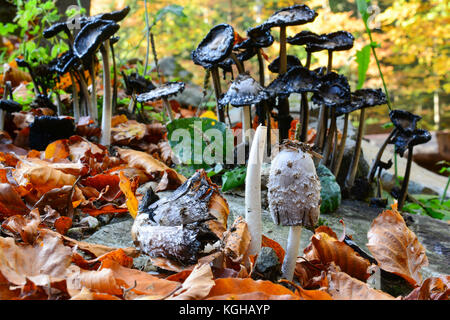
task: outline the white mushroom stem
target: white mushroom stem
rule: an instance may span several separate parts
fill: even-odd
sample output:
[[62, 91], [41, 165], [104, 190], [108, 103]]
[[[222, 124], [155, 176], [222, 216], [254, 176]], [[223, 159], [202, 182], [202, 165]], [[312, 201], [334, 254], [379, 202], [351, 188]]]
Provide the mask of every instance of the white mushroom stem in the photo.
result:
[[300, 244], [300, 239], [302, 228], [302, 226], [291, 226], [289, 231], [287, 247], [286, 254], [282, 266], [282, 277], [287, 280], [292, 281], [293, 277]]
[[169, 102], [167, 98], [165, 97], [164, 96], [163, 101], [164, 108], [171, 122], [172, 120], [173, 122], [174, 118], [173, 113]]
[[249, 254], [253, 255], [259, 253], [261, 249], [261, 236], [262, 232], [261, 209], [261, 167], [263, 160], [267, 135], [267, 127], [260, 125], [257, 129], [250, 150], [247, 169], [245, 187], [245, 209], [246, 215], [245, 217], [251, 237], [251, 240], [249, 250]]
[[103, 63], [103, 81], [104, 93], [103, 102], [102, 117], [101, 130], [102, 128], [101, 144], [105, 146], [109, 146], [111, 139], [111, 119], [112, 115], [111, 92], [110, 67], [109, 62], [109, 40], [106, 40], [101, 48], [102, 59]]
[[78, 93], [77, 86], [75, 82], [75, 79], [72, 73], [73, 72], [69, 72], [70, 77], [72, 85], [72, 95], [73, 107], [73, 111], [75, 123], [79, 123], [78, 122], [80, 118], [80, 109]]
[[251, 122], [251, 110], [250, 106], [244, 106], [242, 109], [242, 125], [243, 135], [244, 139], [243, 140], [245, 144], [249, 143], [250, 134]]

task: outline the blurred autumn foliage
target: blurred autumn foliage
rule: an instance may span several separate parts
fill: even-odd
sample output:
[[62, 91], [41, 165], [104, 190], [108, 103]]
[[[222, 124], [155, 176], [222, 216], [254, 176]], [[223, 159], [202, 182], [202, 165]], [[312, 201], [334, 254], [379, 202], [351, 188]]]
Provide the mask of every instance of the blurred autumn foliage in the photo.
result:
[[[429, 1], [413, 0], [382, 0], [370, 2], [372, 13], [370, 21], [374, 39], [379, 45], [377, 52], [381, 61], [381, 67], [386, 79], [389, 92], [395, 108], [405, 109], [423, 116], [426, 129], [438, 129], [435, 125], [435, 104], [439, 102], [440, 128], [447, 128], [450, 123], [450, 86], [448, 75], [450, 64], [448, 44], [450, 39], [449, 20], [450, 5], [447, 1], [433, 0]], [[275, 10], [298, 3], [291, 0], [274, 1], [270, 0], [259, 0], [245, 1], [237, 0], [201, 1], [195, 0], [187, 2], [178, 0], [168, 1], [148, 1], [148, 8], [150, 16], [167, 5], [174, 4], [182, 6], [185, 17], [169, 16], [161, 23], [156, 24], [152, 30], [154, 35], [159, 59], [173, 55], [182, 66], [193, 74], [192, 81], [201, 86], [203, 79], [203, 69], [193, 64], [190, 58], [191, 52], [212, 26], [223, 22], [231, 24], [240, 35], [245, 37], [247, 29], [254, 26], [268, 18]], [[306, 3], [319, 14], [317, 19], [305, 28], [316, 33], [327, 33], [337, 30], [347, 30], [355, 36], [355, 45], [347, 54], [335, 54], [334, 63], [339, 72], [347, 77], [352, 87], [356, 85], [358, 72], [355, 60], [356, 52], [369, 43], [368, 38], [354, 0], [311, 0]], [[146, 48], [144, 20], [144, 0], [122, 1], [92, 0], [91, 10], [93, 14], [130, 5], [132, 16], [124, 22], [119, 33], [121, 38], [119, 56], [122, 62], [138, 57], [144, 57]], [[369, 67], [365, 86], [373, 88], [382, 86], [375, 61], [372, 57]], [[389, 121], [385, 107], [370, 109], [369, 118], [372, 123], [384, 124]], [[312, 68], [326, 65], [327, 55], [325, 51], [313, 55]], [[294, 46], [288, 46], [288, 54], [295, 54], [301, 59], [306, 57], [304, 49]], [[265, 51], [271, 62], [278, 54], [279, 45], [276, 43]], [[255, 57], [246, 67], [252, 73], [257, 70], [257, 62]], [[306, 27], [289, 27], [288, 36], [294, 35]], [[272, 80], [277, 74], [269, 74]], [[274, 32], [275, 40], [279, 36]], [[368, 131], [374, 130], [370, 125]]]

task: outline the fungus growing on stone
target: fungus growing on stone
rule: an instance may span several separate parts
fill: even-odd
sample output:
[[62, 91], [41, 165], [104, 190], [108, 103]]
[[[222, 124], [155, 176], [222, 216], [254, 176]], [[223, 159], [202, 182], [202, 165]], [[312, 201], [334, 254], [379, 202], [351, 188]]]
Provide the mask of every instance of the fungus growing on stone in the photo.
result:
[[310, 227], [314, 227], [318, 220], [320, 213], [320, 208], [321, 198], [320, 194], [321, 186], [311, 154], [309, 153], [310, 147], [300, 142], [286, 141], [282, 144], [279, 152], [271, 164], [268, 187], [268, 193], [269, 209], [273, 220], [275, 224], [290, 227], [289, 235], [286, 253], [282, 267], [283, 279], [292, 280], [299, 248], [301, 231], [303, 226]]

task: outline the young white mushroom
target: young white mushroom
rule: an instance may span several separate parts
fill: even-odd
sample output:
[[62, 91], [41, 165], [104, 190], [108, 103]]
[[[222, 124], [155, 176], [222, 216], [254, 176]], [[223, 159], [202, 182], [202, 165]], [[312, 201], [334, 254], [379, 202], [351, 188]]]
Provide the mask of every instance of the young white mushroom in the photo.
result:
[[290, 227], [286, 253], [282, 267], [282, 277], [288, 280], [292, 280], [299, 248], [301, 231], [302, 226], [313, 227], [317, 222], [319, 217], [321, 200], [320, 193], [321, 187], [310, 151], [309, 145], [297, 142], [287, 140], [281, 146], [280, 151], [272, 162], [269, 176], [268, 191], [269, 209], [273, 220], [275, 224]]
[[245, 189], [245, 209], [246, 215], [245, 217], [251, 237], [251, 240], [249, 250], [249, 254], [258, 254], [261, 249], [261, 235], [262, 231], [261, 210], [261, 166], [263, 159], [267, 135], [267, 127], [260, 125], [257, 129], [252, 143], [249, 155], [246, 178]]

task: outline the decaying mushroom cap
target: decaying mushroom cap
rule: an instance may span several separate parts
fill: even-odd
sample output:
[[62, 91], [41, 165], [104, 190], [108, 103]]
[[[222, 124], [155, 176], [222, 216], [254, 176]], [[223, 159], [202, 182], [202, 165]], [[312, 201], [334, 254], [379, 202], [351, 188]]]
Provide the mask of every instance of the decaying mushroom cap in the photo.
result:
[[[302, 66], [302, 64], [300, 60], [295, 56], [291, 55], [287, 55], [287, 70], [291, 69], [293, 67], [298, 66]], [[269, 64], [268, 69], [273, 73], [279, 73], [280, 67], [280, 57], [277, 57]]]
[[320, 78], [326, 75], [327, 73], [327, 67], [319, 67], [313, 70], [319, 77]]
[[391, 120], [395, 127], [402, 132], [408, 133], [411, 134], [416, 128], [417, 122], [421, 120], [423, 118], [422, 117], [414, 114], [405, 110], [404, 110], [394, 109], [396, 110], [391, 110], [389, 114]]
[[16, 112], [20, 112], [22, 109], [22, 105], [19, 103], [13, 100], [6, 99], [2, 99], [1, 101], [0, 99], [0, 108], [8, 113]]
[[351, 93], [351, 100], [349, 104], [337, 106], [336, 109], [336, 115], [338, 116], [352, 112], [363, 108], [372, 107], [380, 105], [387, 103], [386, 96], [383, 91], [379, 88], [380, 89], [360, 89], [355, 91]]
[[46, 94], [38, 93], [40, 94], [37, 94], [30, 105], [30, 107], [34, 109], [39, 108], [47, 108], [52, 110], [55, 112], [57, 112], [57, 108], [56, 106], [50, 99]]
[[265, 48], [270, 46], [272, 45], [274, 41], [274, 37], [272, 35], [269, 30], [264, 30], [260, 28], [252, 28], [247, 30], [247, 35], [250, 38], [244, 41], [251, 41], [253, 46], [261, 48]]
[[319, 35], [313, 32], [305, 30], [303, 30], [292, 37], [288, 37], [287, 39], [287, 43], [294, 45], [305, 45], [311, 43], [320, 43], [324, 41], [322, 37]]
[[67, 22], [59, 22], [52, 25], [43, 31], [43, 36], [48, 39], [53, 37], [60, 33], [61, 32], [63, 32], [67, 34], [70, 34], [70, 31], [67, 25]]
[[149, 101], [153, 101], [158, 100], [172, 96], [182, 92], [185, 87], [185, 82], [168, 82], [148, 92], [142, 93], [137, 96], [137, 101], [141, 103]]
[[53, 116], [40, 116], [34, 118], [34, 122], [30, 125], [29, 144], [30, 148], [40, 151], [45, 150], [48, 144], [57, 140], [62, 139], [67, 139], [71, 136], [75, 134], [75, 125], [73, 119], [68, 118], [64, 118]]
[[191, 58], [195, 64], [203, 66], [205, 68], [209, 68], [213, 65], [215, 65], [222, 61], [229, 56], [233, 48], [235, 35], [233, 27], [227, 24], [219, 24], [212, 28], [198, 46], [191, 54]]
[[348, 104], [350, 102], [351, 96], [350, 86], [347, 81], [346, 77], [333, 72], [331, 72], [320, 78], [322, 83], [312, 97], [312, 101], [316, 104], [320, 105], [324, 105], [328, 107], [335, 107]]
[[426, 143], [432, 139], [431, 135], [428, 130], [422, 129], [416, 129], [411, 133], [402, 132], [395, 136], [391, 142], [395, 145], [395, 152], [399, 154], [402, 158], [407, 148]]
[[135, 72], [131, 73], [128, 77], [122, 72], [123, 77], [125, 82], [125, 86], [126, 88], [125, 93], [128, 95], [132, 95], [133, 92], [137, 94], [141, 94], [155, 89], [156, 87], [151, 81], [142, 76]]
[[269, 209], [274, 223], [278, 225], [289, 226], [299, 226], [314, 227], [319, 219], [321, 198], [320, 193], [321, 188], [320, 181], [317, 175], [315, 166], [310, 153], [306, 149], [301, 147], [303, 144], [290, 141], [288, 145], [282, 144], [279, 152], [271, 164], [268, 186], [268, 191]]
[[219, 191], [218, 186], [212, 183], [204, 170], [200, 170], [189, 179], [169, 196], [156, 201], [146, 208], [141, 207], [132, 228], [132, 237], [138, 247], [144, 252], [153, 257], [161, 257], [170, 259], [185, 265], [194, 264], [202, 254], [202, 250], [207, 243], [211, 244], [220, 239], [226, 230], [229, 211], [228, 204]]
[[60, 75], [63, 75], [67, 73], [70, 69], [75, 68], [80, 61], [74, 54], [72, 50], [68, 50], [59, 57], [58, 57], [54, 66], [53, 67], [56, 72]]
[[293, 93], [315, 92], [320, 85], [321, 81], [314, 72], [300, 66], [290, 68], [285, 74], [280, 76], [271, 83], [266, 89], [270, 94], [272, 96], [288, 96]]
[[282, 26], [293, 26], [305, 24], [314, 21], [318, 14], [307, 6], [305, 5], [292, 5], [294, 6], [284, 8], [277, 11], [271, 16], [262, 24], [264, 29], [269, 29], [273, 27]]
[[339, 51], [348, 50], [352, 48], [354, 43], [354, 38], [352, 34], [346, 31], [339, 31], [319, 36], [322, 41], [311, 42], [307, 44], [306, 50], [310, 52], [315, 52], [323, 50], [334, 51]]
[[248, 74], [239, 74], [236, 78], [232, 83], [227, 92], [219, 101], [219, 104], [223, 106], [229, 104], [238, 107], [243, 106], [247, 106], [260, 103], [261, 101], [269, 99], [269, 95], [263, 87], [255, 80]]
[[97, 19], [85, 25], [80, 31], [75, 39], [73, 44], [74, 50], [75, 55], [80, 59], [90, 56], [96, 51], [97, 51], [102, 43], [112, 37], [114, 33], [118, 31], [120, 27], [118, 24], [113, 21]]
[[130, 11], [130, 7], [128, 6], [127, 6], [123, 8], [124, 9], [114, 11], [109, 13], [105, 13], [99, 14], [93, 17], [95, 19], [99, 19], [113, 21], [117, 22], [121, 21], [127, 16]]

